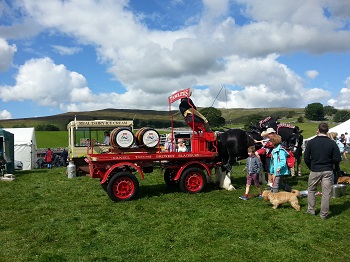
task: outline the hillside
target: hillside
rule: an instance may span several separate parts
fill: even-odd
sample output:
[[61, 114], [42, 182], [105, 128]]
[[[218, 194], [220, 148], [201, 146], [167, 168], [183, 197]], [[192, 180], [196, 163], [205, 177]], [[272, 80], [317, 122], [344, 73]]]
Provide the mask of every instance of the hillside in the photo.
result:
[[[59, 127], [62, 131], [66, 130], [66, 126], [70, 121], [74, 120], [75, 116], [79, 120], [95, 120], [99, 119], [114, 120], [119, 120], [136, 119], [142, 121], [142, 120], [165, 121], [169, 121], [169, 127], [171, 117], [169, 111], [142, 110], [124, 109], [105, 109], [103, 110], [80, 112], [69, 112], [62, 114], [42, 117], [0, 120], [0, 127], [8, 128], [17, 127], [36, 127], [39, 125], [45, 125], [50, 124]], [[232, 109], [221, 109], [222, 115], [226, 120], [228, 125], [244, 123], [246, 117], [253, 114], [259, 114], [264, 116], [277, 115], [283, 118], [292, 110], [295, 114], [295, 118], [303, 114], [305, 109], [295, 108], [259, 108], [251, 109], [236, 108]], [[173, 111], [174, 120], [183, 121], [181, 114], [177, 111]]]
[[170, 120], [170, 115], [168, 111], [139, 110], [119, 109], [106, 109], [102, 110], [81, 112], [67, 112], [67, 113], [49, 116], [32, 118], [11, 119], [5, 120], [0, 120], [0, 126], [3, 127], [8, 128], [16, 126], [27, 127], [35, 127], [39, 125], [45, 125], [49, 124], [57, 126], [63, 131], [66, 130], [67, 124], [75, 118], [79, 120], [97, 120], [101, 119], [110, 120], [118, 120], [141, 119], [164, 120]]

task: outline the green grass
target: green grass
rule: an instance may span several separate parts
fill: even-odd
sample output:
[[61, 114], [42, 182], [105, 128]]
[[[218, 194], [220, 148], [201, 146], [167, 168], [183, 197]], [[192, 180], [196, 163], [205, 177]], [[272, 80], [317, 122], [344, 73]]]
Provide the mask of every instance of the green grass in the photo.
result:
[[68, 145], [68, 131], [35, 131], [35, 134], [37, 142], [37, 147], [40, 148], [48, 148], [63, 147], [67, 147]]
[[[299, 213], [286, 204], [275, 211], [265, 202], [256, 198], [244, 201], [237, 198], [244, 193], [246, 175], [242, 172], [244, 160], [241, 165], [234, 166], [232, 179], [237, 190], [230, 192], [218, 189], [216, 185], [210, 184], [204, 193], [190, 195], [167, 187], [159, 171], [146, 175], [145, 180], [140, 180], [140, 194], [135, 201], [113, 203], [99, 184], [99, 180], [88, 177], [66, 178], [65, 168], [35, 170], [17, 172], [15, 182], [0, 182], [0, 244], [0, 261], [8, 262], [29, 261], [261, 261], [348, 261], [348, 242], [350, 235], [350, 194], [331, 200], [331, 218], [325, 221], [318, 217], [305, 214], [307, 203], [305, 198], [299, 199], [302, 209]], [[287, 182], [297, 189], [306, 190], [308, 170], [303, 166], [303, 176], [293, 181], [289, 178]], [[350, 172], [350, 161], [341, 163], [343, 170]], [[257, 193], [256, 188], [252, 187], [251, 194]], [[319, 208], [320, 196], [316, 200]]]

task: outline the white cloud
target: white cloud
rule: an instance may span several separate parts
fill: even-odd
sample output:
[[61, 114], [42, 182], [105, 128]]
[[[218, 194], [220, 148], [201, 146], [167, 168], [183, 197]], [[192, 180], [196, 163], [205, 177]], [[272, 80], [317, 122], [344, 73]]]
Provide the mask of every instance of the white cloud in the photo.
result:
[[336, 108], [346, 109], [350, 109], [350, 103], [349, 99], [350, 95], [350, 77], [348, 77], [345, 81], [345, 87], [343, 87], [338, 95], [338, 96], [333, 99], [331, 99], [328, 101], [328, 105], [333, 106]]
[[316, 70], [309, 70], [305, 72], [305, 74], [308, 78], [313, 79], [315, 79], [319, 74], [320, 73]]
[[6, 71], [10, 67], [13, 60], [13, 57], [17, 49], [15, 45], [9, 45], [5, 39], [0, 38], [0, 72], [2, 71]]
[[[29, 16], [25, 16], [26, 11], [22, 7], [19, 1], [15, 0], [11, 1], [0, 1], [0, 17], [3, 21], [0, 25], [0, 37], [10, 40], [16, 39], [20, 39], [34, 36], [39, 33], [42, 28], [36, 21]], [[24, 16], [19, 15], [23, 14]]]
[[0, 111], [0, 119], [12, 119], [12, 115], [9, 111], [5, 110], [1, 110], [3, 111]]
[[80, 52], [83, 49], [79, 47], [69, 47], [58, 45], [52, 45], [53, 49], [57, 52], [62, 55], [73, 55]]
[[27, 61], [24, 65], [20, 66], [16, 78], [16, 82], [15, 86], [4, 86], [0, 87], [0, 98], [5, 101], [15, 100], [16, 101], [31, 100], [43, 106], [50, 106], [57, 107], [60, 103], [68, 101], [69, 94], [77, 89], [83, 89], [86, 85], [86, 79], [81, 75], [75, 72], [71, 72], [66, 69], [64, 65], [57, 65], [49, 58], [43, 58], [41, 59], [32, 59]]
[[[302, 50], [316, 53], [349, 51], [350, 32], [342, 30], [345, 24], [343, 8], [348, 8], [348, 4], [336, 4], [340, 1], [270, 0], [263, 1], [247, 0], [238, 0], [242, 13], [252, 20], [244, 26], [237, 25], [232, 17], [227, 16], [231, 1], [227, 0], [203, 0], [204, 10], [198, 23], [175, 30], [162, 31], [149, 28], [130, 11], [127, 0], [118, 1], [108, 0], [102, 2], [93, 0], [77, 1], [42, 1], [22, 0], [23, 8], [31, 19], [29, 23], [38, 23], [37, 30], [44, 28], [54, 33], [68, 35], [81, 44], [88, 44], [95, 47], [99, 60], [107, 66], [109, 71], [128, 90], [125, 94], [93, 92], [87, 85], [87, 79], [77, 72], [72, 72], [63, 65], [56, 65], [49, 58], [30, 60], [20, 67], [14, 87], [0, 87], [0, 96], [4, 101], [30, 99], [41, 105], [52, 105], [68, 111], [89, 110], [112, 107], [117, 108], [166, 109], [167, 97], [172, 91], [192, 86], [209, 86], [201, 91], [193, 92], [199, 106], [210, 106], [214, 100], [220, 87], [227, 86], [227, 98], [220, 94], [215, 106], [220, 107], [266, 107], [278, 106], [299, 107], [306, 103], [331, 98], [329, 92], [319, 88], [305, 89], [301, 78], [287, 66], [277, 61], [278, 55]], [[71, 54], [81, 50], [55, 45], [55, 49], [66, 54]], [[315, 78], [319, 72], [312, 70], [306, 73], [308, 77]], [[331, 11], [331, 16], [325, 16], [324, 9]]]

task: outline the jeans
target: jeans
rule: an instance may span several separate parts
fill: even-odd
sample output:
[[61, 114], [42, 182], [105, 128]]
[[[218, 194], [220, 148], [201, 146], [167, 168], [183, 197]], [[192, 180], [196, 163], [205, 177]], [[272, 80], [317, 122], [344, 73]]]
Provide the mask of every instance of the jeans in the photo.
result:
[[308, 183], [308, 210], [307, 212], [311, 214], [315, 214], [315, 210], [316, 200], [315, 194], [317, 190], [317, 186], [320, 181], [321, 183], [322, 191], [322, 195], [320, 215], [322, 217], [327, 217], [329, 210], [332, 186], [333, 185], [332, 180], [333, 171], [329, 171], [315, 172], [311, 171], [309, 176]]
[[280, 188], [284, 189], [287, 192], [291, 192], [292, 190], [292, 189], [289, 185], [284, 183], [283, 181], [283, 177], [279, 176], [275, 176], [275, 178], [273, 182], [272, 191], [274, 193], [278, 193], [279, 189]]

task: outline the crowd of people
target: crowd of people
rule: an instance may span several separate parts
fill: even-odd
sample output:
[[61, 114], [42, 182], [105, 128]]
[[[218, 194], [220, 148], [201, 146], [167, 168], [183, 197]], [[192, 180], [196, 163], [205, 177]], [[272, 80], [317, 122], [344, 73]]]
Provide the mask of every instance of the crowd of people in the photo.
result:
[[172, 133], [168, 134], [167, 133], [166, 141], [164, 147], [164, 152], [187, 152], [189, 151], [187, 146], [186, 143], [185, 139], [181, 138], [175, 139], [172, 134]]
[[37, 168], [41, 168], [48, 167], [46, 168], [51, 169], [54, 167], [67, 166], [68, 160], [68, 153], [67, 148], [64, 148], [62, 152], [60, 153], [53, 153], [52, 149], [50, 148], [48, 148], [46, 152], [44, 157], [39, 157], [36, 162], [37, 166]]
[[[337, 180], [337, 175], [340, 171], [339, 164], [342, 160], [347, 160], [346, 153], [350, 146], [350, 137], [346, 134], [342, 134], [338, 137], [338, 133], [328, 132], [329, 128], [327, 123], [320, 123], [317, 130], [315, 138], [311, 139], [307, 144], [304, 154], [304, 161], [310, 171], [308, 179], [307, 199], [308, 205], [306, 213], [316, 215], [316, 199], [317, 187], [321, 185], [322, 191], [322, 196], [319, 216], [323, 219], [329, 218], [329, 210], [332, 187]], [[282, 146], [282, 139], [271, 127], [262, 133], [263, 140], [255, 142], [262, 143], [262, 148], [255, 152], [254, 148], [248, 148], [248, 157], [246, 163], [246, 185], [245, 194], [239, 198], [245, 200], [249, 200], [249, 190], [252, 183], [258, 188], [260, 199], [262, 192], [258, 177], [261, 167], [268, 177], [268, 189], [277, 194], [281, 188], [287, 192], [291, 192], [293, 188], [284, 182], [284, 177], [291, 175], [287, 163], [288, 152]]]

